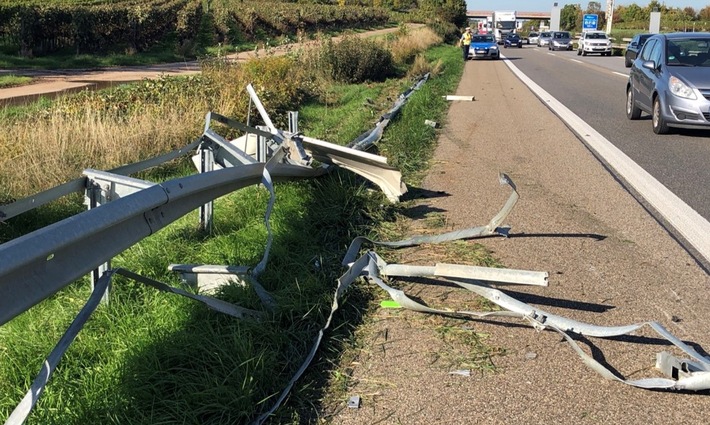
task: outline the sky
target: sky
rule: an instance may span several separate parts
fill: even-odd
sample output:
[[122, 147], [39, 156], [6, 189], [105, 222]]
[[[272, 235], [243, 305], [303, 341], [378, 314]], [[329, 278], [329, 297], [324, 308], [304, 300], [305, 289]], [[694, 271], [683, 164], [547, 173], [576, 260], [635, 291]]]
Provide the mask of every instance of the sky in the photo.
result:
[[[561, 0], [498, 0], [494, 1], [486, 0], [467, 0], [468, 10], [515, 10], [529, 12], [549, 12], [552, 8], [553, 3], [556, 1], [561, 9], [565, 4], [579, 4], [585, 9], [590, 0], [567, 1]], [[663, 4], [669, 7], [679, 7], [681, 8], [689, 6], [695, 8], [697, 12], [704, 7], [710, 5], [710, 0], [658, 0]], [[634, 3], [642, 7], [647, 6], [651, 0], [615, 0], [614, 6], [627, 5]], [[595, 0], [601, 3], [602, 10], [606, 10], [606, 0]]]

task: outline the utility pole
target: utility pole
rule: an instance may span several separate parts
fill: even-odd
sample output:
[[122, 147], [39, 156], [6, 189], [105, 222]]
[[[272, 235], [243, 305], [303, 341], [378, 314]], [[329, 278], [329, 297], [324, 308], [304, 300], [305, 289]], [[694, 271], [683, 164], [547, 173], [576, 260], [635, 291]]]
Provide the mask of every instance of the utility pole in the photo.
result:
[[609, 34], [611, 33], [613, 17], [614, 9], [614, 0], [607, 0], [606, 17], [607, 21], [606, 26], [606, 33]]

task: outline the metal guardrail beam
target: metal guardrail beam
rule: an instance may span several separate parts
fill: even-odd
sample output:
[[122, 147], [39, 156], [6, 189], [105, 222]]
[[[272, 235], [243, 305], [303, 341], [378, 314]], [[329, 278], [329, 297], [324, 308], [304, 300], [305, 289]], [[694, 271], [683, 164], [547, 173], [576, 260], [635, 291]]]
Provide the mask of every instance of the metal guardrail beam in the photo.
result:
[[9, 204], [0, 206], [0, 222], [4, 221], [41, 206], [67, 195], [84, 191], [86, 184], [86, 178], [78, 178], [58, 186], [19, 200]]
[[387, 158], [380, 156], [337, 145], [308, 137], [303, 137], [304, 148], [317, 160], [325, 163], [337, 165], [362, 176], [378, 185], [391, 202], [397, 202], [402, 195], [408, 190], [402, 179], [401, 171], [387, 164]]
[[241, 188], [260, 183], [263, 175], [264, 164], [251, 164], [172, 180], [150, 187], [97, 208], [89, 210], [0, 245], [0, 326], [94, 269], [108, 259], [209, 201]]

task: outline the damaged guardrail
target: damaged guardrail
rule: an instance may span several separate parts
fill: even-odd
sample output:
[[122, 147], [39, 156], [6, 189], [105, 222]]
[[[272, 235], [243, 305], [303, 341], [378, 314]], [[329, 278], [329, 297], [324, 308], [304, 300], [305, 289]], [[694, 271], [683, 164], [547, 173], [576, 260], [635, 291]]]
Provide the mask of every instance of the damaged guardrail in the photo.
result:
[[[419, 236], [395, 242], [373, 241], [364, 237], [354, 238], [342, 262], [347, 269], [337, 282], [330, 313], [325, 325], [319, 332], [310, 351], [302, 365], [286, 386], [271, 409], [251, 423], [260, 425], [277, 409], [313, 360], [326, 330], [330, 327], [335, 312], [339, 309], [341, 298], [350, 286], [360, 278], [368, 279], [387, 292], [392, 300], [400, 307], [423, 313], [461, 316], [476, 319], [499, 317], [523, 319], [537, 330], [549, 329], [560, 333], [584, 362], [588, 366], [605, 378], [643, 389], [687, 390], [698, 391], [710, 389], [710, 360], [673, 335], [657, 322], [646, 322], [623, 326], [609, 327], [593, 325], [549, 313], [519, 301], [499, 290], [492, 288], [489, 284], [507, 284], [547, 286], [549, 274], [545, 272], [479, 267], [448, 264], [438, 264], [431, 266], [388, 264], [373, 251], [368, 251], [358, 258], [359, 251], [364, 242], [391, 248], [409, 247], [426, 243], [437, 243], [495, 235], [507, 236], [509, 227], [501, 225], [517, 202], [519, 196], [513, 182], [502, 173], [499, 180], [512, 188], [513, 192], [502, 209], [485, 225], [434, 236]], [[569, 333], [592, 337], [611, 338], [631, 333], [645, 326], [649, 326], [662, 337], [691, 357], [691, 359], [681, 359], [667, 352], [657, 353], [656, 368], [668, 378], [650, 378], [631, 380], [618, 376], [611, 370], [581, 349]], [[385, 280], [399, 277], [436, 278], [459, 286], [485, 298], [504, 310], [477, 312], [471, 311], [433, 308], [413, 300], [402, 291], [386, 284]]]
[[[336, 165], [358, 174], [379, 186], [391, 202], [396, 202], [408, 189], [402, 181], [401, 172], [388, 164], [385, 157], [364, 152], [360, 149], [342, 146], [306, 136], [298, 132], [297, 114], [289, 114], [290, 124], [290, 132], [276, 128], [252, 86], [248, 85], [247, 90], [265, 125], [265, 130], [250, 127], [213, 112], [207, 115], [203, 142], [198, 148], [198, 155], [192, 158], [196, 165], [205, 163], [205, 151], [212, 151], [213, 162], [222, 167], [233, 166], [271, 159], [278, 152], [282, 155], [277, 161], [292, 168], [291, 173], [301, 172], [301, 176], [316, 176], [325, 173], [328, 166]], [[213, 120], [247, 133], [229, 142], [209, 127]], [[409, 96], [405, 96], [394, 110], [398, 111]], [[313, 160], [319, 161], [323, 166], [312, 168]], [[214, 164], [207, 164], [208, 169], [214, 168]]]
[[[238, 318], [261, 318], [262, 312], [247, 309], [203, 295], [195, 295], [122, 269], [112, 269], [109, 262], [112, 257], [199, 207], [202, 223], [211, 217], [211, 202], [221, 196], [247, 186], [261, 183], [271, 193], [264, 220], [268, 235], [262, 260], [254, 267], [187, 265], [171, 265], [169, 269], [187, 274], [204, 272], [222, 276], [222, 284], [238, 275], [242, 281], [251, 284], [267, 309], [275, 307], [275, 301], [256, 280], [267, 264], [272, 239], [269, 218], [275, 200], [272, 177], [283, 179], [313, 177], [326, 173], [329, 166], [337, 165], [357, 173], [378, 184], [393, 203], [406, 191], [400, 172], [388, 165], [386, 158], [302, 136], [297, 130], [294, 113], [291, 132], [284, 132], [275, 128], [251, 86], [248, 90], [269, 131], [245, 125], [215, 113], [208, 113], [203, 136], [182, 148], [161, 156], [107, 171], [85, 169], [83, 177], [24, 199], [0, 207], [0, 222], [72, 193], [85, 191], [88, 210], [0, 245], [0, 326], [91, 271], [93, 287], [89, 300], [47, 358], [39, 374], [5, 424], [22, 424], [40, 396], [63, 354], [106, 294], [115, 273], [161, 290], [188, 297], [204, 303], [213, 309]], [[200, 174], [157, 183], [127, 176], [179, 157], [198, 147]], [[242, 147], [226, 140], [209, 127], [213, 120], [246, 132]], [[257, 138], [253, 153], [247, 149], [250, 137]], [[314, 159], [325, 165], [312, 167]]]
[[[389, 265], [371, 250], [351, 264], [349, 275], [363, 276], [387, 292], [401, 307], [420, 312], [463, 316], [475, 318], [505, 317], [522, 319], [538, 331], [548, 329], [560, 333], [582, 359], [585, 364], [605, 378], [640, 388], [649, 389], [664, 389], [697, 391], [710, 389], [710, 360], [673, 335], [659, 323], [653, 321], [633, 324], [625, 326], [601, 326], [589, 324], [553, 314], [521, 302], [499, 290], [492, 288], [482, 281], [505, 283], [534, 284], [534, 272], [513, 272], [515, 282], [502, 271], [496, 271], [490, 275], [471, 268], [462, 269], [460, 265], [451, 270], [446, 266], [429, 267]], [[665, 374], [668, 378], [648, 378], [631, 380], [618, 376], [607, 367], [582, 350], [578, 343], [571, 337], [570, 333], [589, 337], [610, 338], [629, 334], [647, 325], [660, 336], [688, 355], [692, 359], [680, 359], [667, 352], [657, 353], [656, 368]], [[403, 292], [385, 284], [384, 278], [395, 277], [436, 277], [459, 286], [480, 296], [501, 307], [504, 311], [481, 312], [435, 309], [413, 300]]]

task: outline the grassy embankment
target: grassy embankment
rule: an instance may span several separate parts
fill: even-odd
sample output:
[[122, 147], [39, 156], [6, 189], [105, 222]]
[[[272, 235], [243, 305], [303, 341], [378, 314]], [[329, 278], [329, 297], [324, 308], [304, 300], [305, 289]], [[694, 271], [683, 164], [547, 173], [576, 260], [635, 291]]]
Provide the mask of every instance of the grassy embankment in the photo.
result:
[[[120, 278], [115, 282], [110, 304], [99, 308], [65, 356], [28, 422], [51, 424], [120, 423], [244, 423], [269, 407], [305, 356], [331, 305], [333, 283], [342, 271], [339, 262], [350, 239], [362, 234], [397, 237], [386, 224], [398, 217], [399, 206], [386, 206], [383, 196], [348, 172], [337, 172], [320, 179], [277, 184], [277, 202], [272, 217], [274, 239], [270, 262], [260, 281], [277, 299], [279, 308], [262, 321], [235, 320], [178, 297], [164, 294]], [[246, 82], [254, 82], [267, 108], [282, 126], [285, 110], [300, 109], [301, 129], [307, 134], [343, 144], [371, 125], [372, 119], [391, 105], [391, 98], [412, 82], [403, 76], [406, 67], [436, 68], [441, 71], [416, 94], [386, 134], [381, 146], [410, 183], [427, 166], [436, 130], [422, 124], [425, 118], [441, 121], [447, 106], [440, 96], [454, 91], [462, 70], [458, 48], [443, 46], [430, 49], [412, 65], [410, 53], [394, 53], [408, 59], [398, 64], [400, 77], [369, 84], [333, 83], [305, 64], [317, 62], [312, 56], [268, 57], [242, 65], [219, 64], [206, 67], [203, 76], [184, 79], [165, 79], [107, 92], [89, 93], [30, 110], [16, 110], [3, 118], [8, 129], [0, 139], [0, 184], [5, 198], [17, 198], [76, 177], [83, 167], [106, 168], [140, 159], [184, 144], [200, 134], [204, 113], [210, 109], [245, 121], [247, 100], [243, 88]], [[266, 234], [262, 221], [268, 193], [254, 186], [222, 198], [216, 204], [215, 231], [209, 235], [197, 231], [193, 213], [116, 257], [112, 264], [177, 285], [177, 278], [165, 270], [169, 263], [255, 264], [262, 254]], [[75, 283], [0, 328], [0, 417], [6, 417], [28, 387], [43, 360], [88, 296], [86, 281]], [[325, 373], [337, 360], [373, 295], [368, 288], [357, 286], [350, 291], [317, 366], [299, 383], [275, 423], [301, 423], [314, 415], [327, 390]], [[1, 237], [6, 239], [53, 219], [56, 209], [44, 209], [3, 226]], [[248, 308], [263, 309], [252, 289], [231, 285], [217, 296]], [[142, 177], [158, 180], [193, 172], [184, 160]], [[64, 203], [61, 209], [77, 210], [82, 207], [75, 200]]]

